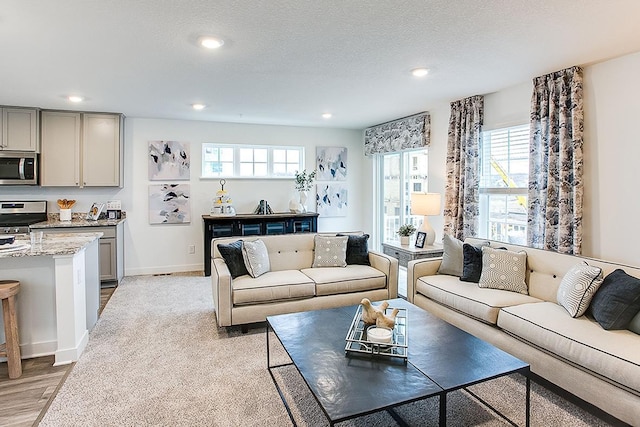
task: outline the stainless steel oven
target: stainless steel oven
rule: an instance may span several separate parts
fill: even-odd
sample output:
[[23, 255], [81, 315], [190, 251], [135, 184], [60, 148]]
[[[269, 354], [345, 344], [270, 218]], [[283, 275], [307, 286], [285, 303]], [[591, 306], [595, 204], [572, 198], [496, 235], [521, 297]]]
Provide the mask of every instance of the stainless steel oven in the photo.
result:
[[38, 185], [38, 154], [30, 152], [0, 151], [0, 185]]

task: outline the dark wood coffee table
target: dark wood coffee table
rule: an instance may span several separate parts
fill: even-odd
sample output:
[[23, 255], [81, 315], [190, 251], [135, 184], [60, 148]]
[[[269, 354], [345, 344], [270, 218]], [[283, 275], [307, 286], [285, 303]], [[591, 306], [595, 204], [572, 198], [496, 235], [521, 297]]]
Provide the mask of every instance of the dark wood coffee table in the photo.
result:
[[528, 364], [434, 316], [402, 299], [389, 300], [391, 307], [407, 308], [409, 322], [408, 333], [409, 343], [408, 362], [381, 356], [345, 355], [345, 337], [358, 306], [353, 306], [272, 316], [267, 317], [267, 366], [276, 387], [294, 425], [296, 424], [285, 397], [272, 371], [289, 364], [270, 366], [269, 330], [273, 330], [323, 411], [331, 425], [386, 409], [400, 425], [406, 425], [393, 408], [401, 405], [439, 395], [439, 420], [441, 427], [446, 425], [446, 394], [456, 390], [513, 373], [522, 373], [526, 378], [526, 426], [530, 424], [530, 369]]

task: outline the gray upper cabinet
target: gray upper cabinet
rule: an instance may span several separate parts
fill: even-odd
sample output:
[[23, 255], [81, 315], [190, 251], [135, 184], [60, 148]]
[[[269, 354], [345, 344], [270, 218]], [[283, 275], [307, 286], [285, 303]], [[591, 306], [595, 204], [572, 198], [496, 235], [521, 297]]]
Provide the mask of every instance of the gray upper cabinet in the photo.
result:
[[103, 113], [86, 113], [63, 111], [43, 111], [41, 119], [41, 186], [109, 187], [122, 187], [124, 182], [123, 177], [123, 116], [119, 114]]
[[40, 145], [40, 141], [38, 129], [38, 109], [32, 108], [2, 107], [0, 110], [0, 127], [2, 130], [0, 137], [0, 150], [9, 151], [39, 152]]

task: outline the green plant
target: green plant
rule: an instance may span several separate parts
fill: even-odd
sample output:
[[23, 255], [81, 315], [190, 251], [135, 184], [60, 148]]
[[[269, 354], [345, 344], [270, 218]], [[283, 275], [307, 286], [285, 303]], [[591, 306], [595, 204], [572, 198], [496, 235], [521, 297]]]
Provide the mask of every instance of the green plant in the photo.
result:
[[308, 191], [310, 190], [316, 176], [316, 172], [315, 170], [307, 174], [306, 169], [301, 172], [295, 171], [295, 186], [296, 190], [301, 191]]
[[416, 231], [416, 227], [414, 225], [410, 224], [405, 224], [401, 226], [400, 227], [397, 232], [400, 236], [411, 236]]

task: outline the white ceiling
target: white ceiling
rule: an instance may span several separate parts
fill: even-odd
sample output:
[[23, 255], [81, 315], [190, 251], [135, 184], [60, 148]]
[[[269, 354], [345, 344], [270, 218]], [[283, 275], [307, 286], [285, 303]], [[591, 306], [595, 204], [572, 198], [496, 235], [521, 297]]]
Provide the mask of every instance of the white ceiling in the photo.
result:
[[[126, 113], [130, 117], [142, 117], [347, 128], [358, 129], [432, 108], [436, 105], [476, 94], [485, 94], [529, 80], [536, 76], [574, 65], [585, 65], [640, 50], [640, 0], [623, 0], [227, 0], [0, 0], [0, 104]], [[204, 33], [223, 37], [225, 45], [215, 52], [197, 47], [196, 39]], [[410, 69], [422, 66], [432, 69], [427, 79], [411, 77]], [[87, 97], [81, 106], [70, 104], [64, 97], [72, 93]], [[199, 101], [209, 106], [201, 112], [192, 111], [190, 105]], [[334, 113], [330, 120], [320, 118], [323, 112]]]

